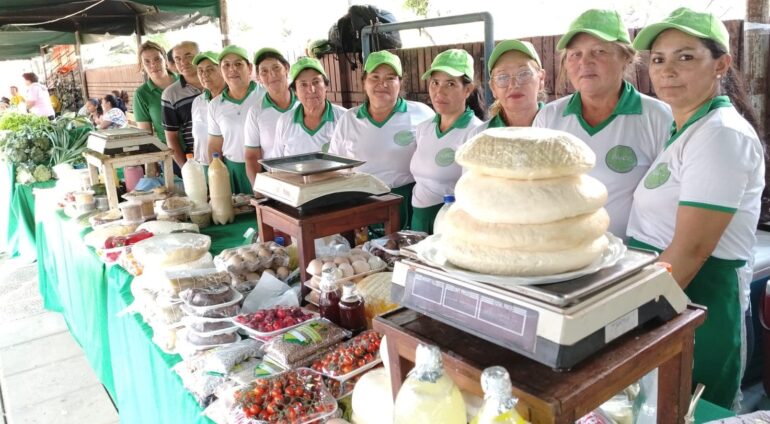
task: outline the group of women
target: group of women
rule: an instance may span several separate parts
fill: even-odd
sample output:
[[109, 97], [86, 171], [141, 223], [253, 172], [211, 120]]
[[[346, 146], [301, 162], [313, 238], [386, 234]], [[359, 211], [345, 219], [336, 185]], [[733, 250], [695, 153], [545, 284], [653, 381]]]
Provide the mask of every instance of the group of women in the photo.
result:
[[[597, 165], [590, 173], [607, 186], [611, 231], [635, 247], [659, 251], [660, 260], [671, 264], [674, 278], [694, 302], [708, 306], [708, 320], [696, 331], [694, 381], [706, 384], [705, 399], [730, 408], [738, 393], [743, 361], [745, 297], [764, 181], [764, 145], [755, 131], [756, 123], [731, 62], [729, 36], [724, 24], [712, 15], [679, 8], [661, 22], [644, 28], [632, 43], [618, 13], [607, 10], [588, 10], [576, 19], [556, 46], [561, 53], [559, 85], [570, 83], [576, 92], [546, 105], [542, 104], [545, 72], [532, 44], [514, 39], [497, 44], [487, 65], [494, 102], [487, 121], [475, 81], [473, 58], [464, 50], [452, 49], [439, 54], [421, 78], [427, 81], [432, 108], [401, 97], [402, 66], [398, 57], [386, 51], [372, 52], [364, 64], [363, 83], [367, 101], [347, 111], [327, 101], [328, 77], [319, 60], [303, 57], [291, 66], [279, 51], [265, 47], [251, 59], [243, 48], [231, 45], [217, 55], [206, 51], [194, 60], [198, 66], [219, 66], [225, 85], [219, 94], [207, 98], [207, 139], [194, 142], [206, 144], [207, 154], [221, 153], [232, 175], [234, 192], [250, 192], [261, 159], [323, 150], [367, 162], [357, 170], [377, 176], [403, 197], [402, 222], [414, 229], [429, 231], [445, 194], [451, 193], [462, 171], [453, 159], [456, 149], [469, 138], [489, 127], [534, 126], [564, 130], [584, 140], [597, 154]], [[164, 49], [150, 42], [144, 44], [139, 58], [149, 79], [138, 91], [133, 105], [138, 123], [161, 137], [159, 92], [177, 78], [166, 69]], [[623, 76], [635, 64], [637, 50], [650, 50], [649, 74], [659, 101], [638, 92]], [[254, 66], [260, 86], [249, 79]]]

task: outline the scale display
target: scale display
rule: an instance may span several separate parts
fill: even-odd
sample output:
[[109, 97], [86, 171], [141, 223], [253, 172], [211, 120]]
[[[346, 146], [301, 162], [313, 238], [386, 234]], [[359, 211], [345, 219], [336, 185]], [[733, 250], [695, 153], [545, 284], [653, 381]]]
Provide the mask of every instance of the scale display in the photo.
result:
[[445, 280], [440, 280], [418, 271], [410, 270], [407, 274], [404, 294], [401, 303], [406, 306], [420, 310], [433, 318], [463, 329], [502, 346], [534, 353], [536, 341], [539, 313], [534, 310], [510, 301], [505, 301], [488, 296], [480, 291], [458, 285]]

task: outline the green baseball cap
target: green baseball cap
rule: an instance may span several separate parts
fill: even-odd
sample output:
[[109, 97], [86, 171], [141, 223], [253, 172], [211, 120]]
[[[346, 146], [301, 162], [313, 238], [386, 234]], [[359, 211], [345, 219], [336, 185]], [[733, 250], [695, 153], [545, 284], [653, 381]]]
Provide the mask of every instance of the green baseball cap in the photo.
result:
[[257, 65], [260, 59], [264, 54], [271, 53], [277, 54], [283, 58], [283, 54], [278, 50], [274, 48], [268, 47], [267, 47], [259, 49], [255, 54], [254, 57], [254, 64]]
[[317, 71], [326, 78], [328, 77], [320, 61], [317, 59], [309, 57], [302, 57], [297, 60], [291, 67], [289, 73], [289, 84], [293, 83], [296, 77], [304, 70], [308, 69], [312, 69]]
[[379, 66], [384, 64], [390, 66], [396, 73], [400, 77], [402, 77], [402, 66], [399, 57], [387, 51], [383, 50], [381, 51], [372, 52], [367, 58], [364, 67], [365, 72], [369, 73]]
[[535, 60], [538, 66], [542, 67], [541, 61], [538, 54], [535, 49], [533, 44], [529, 42], [512, 39], [503, 41], [497, 44], [493, 50], [490, 56], [487, 68], [489, 73], [491, 73], [496, 61], [505, 53], [509, 51], [518, 51], [528, 56], [532, 59]]
[[218, 65], [219, 61], [218, 54], [212, 51], [205, 51], [196, 55], [192, 61], [193, 65], [197, 66], [201, 61], [206, 60], [210, 60], [213, 64]]
[[668, 29], [676, 29], [694, 37], [708, 39], [715, 41], [729, 53], [729, 33], [723, 22], [712, 14], [696, 12], [687, 8], [683, 7], [675, 10], [666, 18], [662, 22], [649, 25], [641, 30], [636, 37], [633, 44], [636, 49], [643, 50], [649, 50], [657, 36], [662, 32]]
[[442, 71], [454, 77], [466, 76], [472, 81], [474, 77], [474, 59], [467, 51], [460, 49], [448, 49], [438, 54], [434, 59], [429, 69], [420, 77], [426, 81], [434, 71]]
[[218, 56], [218, 60], [220, 63], [222, 59], [229, 54], [234, 54], [242, 58], [247, 62], [249, 62], [248, 52], [243, 48], [239, 46], [235, 45], [229, 45], [220, 52]]
[[583, 13], [575, 20], [571, 24], [568, 32], [561, 37], [557, 45], [557, 50], [564, 50], [573, 37], [579, 33], [586, 33], [606, 41], [618, 41], [631, 45], [627, 29], [620, 16], [615, 10], [591, 9]]

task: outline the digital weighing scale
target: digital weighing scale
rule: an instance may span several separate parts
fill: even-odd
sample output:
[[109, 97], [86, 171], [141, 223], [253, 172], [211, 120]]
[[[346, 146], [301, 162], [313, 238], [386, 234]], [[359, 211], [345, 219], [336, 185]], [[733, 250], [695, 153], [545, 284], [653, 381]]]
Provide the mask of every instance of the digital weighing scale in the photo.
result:
[[87, 141], [87, 149], [101, 154], [107, 156], [113, 156], [119, 154], [132, 154], [157, 152], [168, 149], [159, 139], [151, 134], [150, 131], [131, 127], [121, 128], [101, 130], [91, 132]]
[[[558, 370], [566, 370], [598, 351], [618, 337], [654, 319], [669, 320], [684, 310], [689, 300], [668, 271], [662, 266], [654, 264], [657, 254], [629, 248], [625, 255], [616, 264], [589, 275], [563, 282], [542, 285], [510, 286], [477, 282], [457, 277], [438, 268], [424, 264], [415, 259], [404, 259], [395, 263], [390, 299], [404, 306], [516, 352]], [[408, 248], [401, 253], [412, 254]]]
[[259, 161], [269, 171], [257, 174], [254, 184], [254, 191], [265, 196], [299, 209], [301, 211], [387, 193], [390, 192], [390, 188], [378, 178], [368, 174], [352, 172], [351, 168], [359, 166], [365, 162], [319, 152], [315, 153], [289, 156]]

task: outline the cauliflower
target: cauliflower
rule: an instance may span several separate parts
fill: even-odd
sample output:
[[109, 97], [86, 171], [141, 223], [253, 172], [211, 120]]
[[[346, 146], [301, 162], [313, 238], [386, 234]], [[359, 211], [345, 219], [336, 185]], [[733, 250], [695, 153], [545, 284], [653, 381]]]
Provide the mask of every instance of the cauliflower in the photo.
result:
[[49, 159], [49, 155], [47, 150], [44, 150], [36, 146], [35, 146], [30, 149], [29, 154], [29, 159], [36, 163], [47, 163]]
[[44, 165], [37, 165], [32, 173], [36, 182], [43, 182], [48, 181], [52, 178], [52, 174], [51, 170], [48, 166]]
[[16, 172], [16, 182], [22, 184], [29, 184], [35, 182], [35, 179], [32, 173], [28, 167], [24, 165], [18, 165]]

